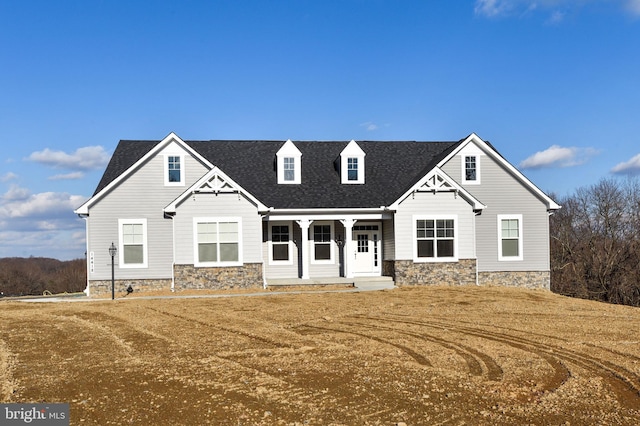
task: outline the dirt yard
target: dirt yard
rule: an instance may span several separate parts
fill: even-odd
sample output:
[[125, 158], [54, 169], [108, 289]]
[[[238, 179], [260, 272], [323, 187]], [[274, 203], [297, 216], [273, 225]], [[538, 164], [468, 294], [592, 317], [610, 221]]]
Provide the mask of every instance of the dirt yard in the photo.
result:
[[543, 291], [498, 288], [442, 287], [359, 293], [276, 294], [256, 297], [173, 299], [130, 299], [51, 303], [0, 302], [0, 401], [5, 402], [69, 402], [72, 424], [123, 425], [407, 425], [620, 424], [637, 425], [640, 421], [640, 309], [571, 299]]

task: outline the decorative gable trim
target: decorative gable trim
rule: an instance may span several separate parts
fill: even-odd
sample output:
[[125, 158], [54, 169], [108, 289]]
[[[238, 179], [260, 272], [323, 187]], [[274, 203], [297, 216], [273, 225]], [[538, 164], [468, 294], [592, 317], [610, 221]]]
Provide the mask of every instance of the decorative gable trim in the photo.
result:
[[159, 153], [170, 144], [174, 143], [206, 166], [212, 169], [213, 165], [209, 161], [194, 150], [173, 132], [172, 132], [157, 144], [151, 150], [117, 178], [112, 181], [97, 194], [96, 194], [73, 212], [81, 216], [88, 216], [90, 207], [117, 186], [142, 165]]
[[471, 133], [468, 137], [461, 141], [457, 147], [437, 164], [437, 167], [441, 167], [445, 164], [452, 158], [457, 155], [470, 144], [475, 144], [485, 153], [508, 170], [512, 175], [541, 199], [547, 206], [547, 210], [559, 210], [561, 207], [535, 185], [518, 170], [501, 156], [496, 150], [474, 133]]
[[301, 184], [301, 160], [302, 154], [289, 138], [283, 145], [276, 154], [277, 168], [276, 166], [278, 184]]
[[436, 167], [416, 183], [412, 188], [407, 191], [388, 208], [392, 210], [396, 210], [402, 201], [418, 192], [430, 192], [434, 193], [443, 192], [453, 192], [461, 196], [470, 203], [474, 211], [478, 211], [487, 207], [483, 204], [446, 174], [440, 168]]
[[347, 146], [343, 150], [340, 155], [340, 166], [341, 184], [365, 184], [365, 158], [366, 154], [354, 140], [351, 140]]
[[239, 185], [223, 172], [216, 166], [214, 167], [164, 209], [164, 213], [170, 215], [176, 213], [177, 207], [180, 204], [187, 198], [196, 194], [205, 193], [217, 194], [224, 193], [237, 193], [239, 198], [241, 194], [257, 205], [259, 211], [269, 211], [267, 207]]

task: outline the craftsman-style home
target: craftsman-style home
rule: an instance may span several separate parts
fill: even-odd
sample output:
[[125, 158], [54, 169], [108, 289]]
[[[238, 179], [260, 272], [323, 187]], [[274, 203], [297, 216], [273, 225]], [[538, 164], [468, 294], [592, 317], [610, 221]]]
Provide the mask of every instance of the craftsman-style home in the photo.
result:
[[185, 141], [172, 133], [160, 141], [120, 141], [93, 196], [75, 211], [86, 220], [88, 281], [86, 293], [105, 293], [111, 287], [111, 260], [109, 248], [113, 242], [118, 251], [115, 257], [115, 281], [119, 292], [123, 289], [258, 288], [285, 282], [300, 284], [386, 280], [396, 285], [499, 285], [549, 288], [549, 214], [560, 207], [496, 151], [495, 147], [473, 134], [461, 140], [449, 142], [199, 141]]

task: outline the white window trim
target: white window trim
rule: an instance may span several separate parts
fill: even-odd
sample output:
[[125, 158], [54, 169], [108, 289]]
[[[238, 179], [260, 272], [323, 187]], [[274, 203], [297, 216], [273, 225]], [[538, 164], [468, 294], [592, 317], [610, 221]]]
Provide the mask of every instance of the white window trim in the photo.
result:
[[[118, 267], [122, 269], [139, 269], [148, 268], [148, 248], [147, 225], [147, 218], [142, 219], [118, 219], [118, 226], [119, 240], [118, 255], [119, 263]], [[143, 263], [135, 264], [125, 264], [124, 259], [124, 248], [123, 225], [129, 225], [131, 224], [142, 224], [143, 228]]]
[[[164, 156], [164, 186], [185, 186], [185, 155], [180, 153], [165, 153]], [[180, 181], [176, 182], [169, 182], [169, 157], [180, 157]]]
[[[283, 146], [279, 150], [276, 154], [277, 170], [277, 180], [278, 184], [301, 184], [301, 173], [302, 163], [301, 159], [302, 155], [296, 146], [288, 139]], [[285, 158], [294, 158], [294, 181], [289, 181], [285, 180], [284, 163]]]
[[[335, 241], [334, 222], [330, 221], [315, 221], [310, 224], [309, 228], [310, 238], [309, 236], [310, 264], [335, 264]], [[314, 226], [321, 226], [324, 225], [330, 225], [330, 240], [329, 244], [330, 248], [330, 259], [326, 260], [315, 260], [315, 253]]]
[[[481, 182], [481, 155], [474, 154], [468, 153], [470, 154], [461, 154], [461, 172], [462, 182], [467, 185], [479, 185]], [[466, 180], [466, 157], [474, 157], [476, 164], [476, 180]]]
[[[193, 258], [195, 267], [221, 267], [242, 266], [243, 262], [243, 252], [242, 219], [241, 217], [221, 217], [193, 217]], [[231, 262], [227, 261], [223, 262], [219, 261], [215, 262], [199, 262], [198, 236], [197, 224], [204, 222], [238, 222], [238, 261]], [[218, 247], [218, 255], [219, 253], [219, 245]]]
[[[353, 139], [341, 153], [340, 166], [341, 184], [365, 184], [365, 157], [366, 155], [362, 149], [357, 144]], [[356, 180], [348, 180], [348, 160], [352, 158], [357, 159], [358, 169], [357, 167], [358, 179]]]
[[[497, 215], [497, 223], [498, 245], [498, 261], [522, 261], [524, 257], [523, 256], [523, 241], [524, 237], [523, 232], [523, 214], [504, 214], [500, 215]], [[502, 251], [502, 220], [506, 220], [509, 219], [518, 219], [518, 231], [519, 235], [518, 240], [518, 256], [503, 256]]]
[[[412, 215], [412, 237], [411, 239], [413, 247], [413, 259], [414, 263], [433, 263], [454, 262], [458, 262], [458, 246], [460, 235], [459, 236], [458, 215]], [[418, 257], [417, 240], [417, 220], [453, 220], [454, 224], [454, 256], [450, 257], [436, 257], [430, 258], [422, 257]]]
[[[269, 265], [293, 265], [293, 226], [291, 221], [275, 221], [271, 222], [268, 222], [268, 237]], [[272, 228], [274, 226], [288, 226], [289, 228], [288, 255], [289, 259], [285, 261], [281, 260], [273, 260], [273, 251]]]

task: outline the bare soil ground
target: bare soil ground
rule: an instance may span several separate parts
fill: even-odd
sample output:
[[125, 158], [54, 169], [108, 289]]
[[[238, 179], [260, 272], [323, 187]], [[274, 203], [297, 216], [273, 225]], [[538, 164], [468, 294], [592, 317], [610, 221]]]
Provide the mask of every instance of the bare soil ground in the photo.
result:
[[572, 299], [546, 292], [507, 288], [441, 287], [357, 293], [276, 294], [256, 297], [177, 299], [130, 299], [51, 303], [0, 302], [0, 401], [5, 402], [69, 402], [72, 424], [125, 425], [344, 425], [525, 424], [638, 424], [640, 420], [640, 309]]

